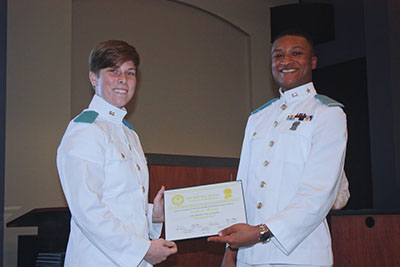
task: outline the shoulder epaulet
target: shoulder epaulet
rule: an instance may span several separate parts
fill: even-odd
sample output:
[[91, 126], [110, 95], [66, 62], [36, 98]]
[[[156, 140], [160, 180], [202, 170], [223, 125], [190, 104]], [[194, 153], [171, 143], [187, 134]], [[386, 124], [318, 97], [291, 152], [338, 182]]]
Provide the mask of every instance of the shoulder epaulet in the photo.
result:
[[91, 124], [92, 123], [95, 121], [99, 114], [97, 112], [89, 110], [86, 111], [82, 112], [79, 116], [74, 119], [74, 123], [75, 122], [79, 123], [77, 122], [87, 123]]
[[123, 122], [124, 125], [126, 126], [130, 129], [134, 131], [135, 131], [134, 127], [132, 126], [124, 119]]
[[272, 99], [263, 105], [259, 107], [253, 111], [251, 112], [251, 116], [252, 115], [265, 108], [270, 105], [274, 102], [278, 100], [280, 98], [275, 98], [273, 99]]
[[340, 107], [344, 108], [344, 105], [342, 103], [338, 102], [335, 100], [327, 96], [318, 94], [313, 97], [316, 99], [321, 103], [329, 107]]

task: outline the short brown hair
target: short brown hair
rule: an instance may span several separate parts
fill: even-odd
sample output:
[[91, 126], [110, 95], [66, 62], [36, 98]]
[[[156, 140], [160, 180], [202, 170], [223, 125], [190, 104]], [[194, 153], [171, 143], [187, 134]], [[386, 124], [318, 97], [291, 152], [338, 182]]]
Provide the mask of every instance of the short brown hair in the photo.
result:
[[128, 61], [132, 61], [137, 69], [140, 62], [140, 58], [135, 48], [129, 44], [123, 41], [115, 40], [109, 40], [100, 43], [94, 47], [90, 53], [89, 58], [89, 71], [93, 72], [98, 77], [100, 70], [106, 68], [111, 67], [118, 66]]

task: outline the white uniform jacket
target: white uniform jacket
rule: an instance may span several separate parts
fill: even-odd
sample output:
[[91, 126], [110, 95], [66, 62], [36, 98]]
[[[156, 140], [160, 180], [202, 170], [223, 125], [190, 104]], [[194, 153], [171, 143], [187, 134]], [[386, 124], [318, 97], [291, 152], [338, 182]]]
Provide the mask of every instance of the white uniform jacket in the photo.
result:
[[339, 191], [337, 196], [332, 207], [332, 210], [337, 210], [341, 209], [346, 206], [347, 203], [350, 197], [349, 187], [349, 183], [346, 175], [344, 171], [340, 181]]
[[270, 242], [239, 249], [238, 259], [248, 264], [283, 264], [328, 265], [333, 263], [329, 229], [325, 218], [332, 206], [337, 195], [343, 171], [347, 139], [346, 116], [338, 103], [324, 96], [317, 95], [312, 83], [304, 85], [282, 93], [280, 98], [271, 101], [251, 114], [248, 120], [241, 155], [237, 179], [243, 181], [248, 223], [254, 225], [265, 223], [275, 236]]
[[152, 266], [143, 259], [150, 246], [150, 238], [155, 239], [160, 236], [162, 224], [152, 224], [152, 205], [148, 203], [148, 174], [147, 163], [138, 138], [132, 127], [123, 120], [127, 110], [120, 109], [108, 103], [96, 94], [87, 109], [70, 122], [58, 149], [57, 158], [57, 165], [62, 186], [72, 216], [71, 221], [71, 229], [68, 243], [65, 263], [66, 267], [139, 266]]

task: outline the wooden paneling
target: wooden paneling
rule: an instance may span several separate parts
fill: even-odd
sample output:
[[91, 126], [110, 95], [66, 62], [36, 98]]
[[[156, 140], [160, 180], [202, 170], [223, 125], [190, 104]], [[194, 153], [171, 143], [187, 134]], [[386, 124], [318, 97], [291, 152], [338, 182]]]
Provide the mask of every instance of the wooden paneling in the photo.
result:
[[379, 267], [383, 266], [391, 267], [400, 266], [400, 258], [399, 254], [400, 244], [400, 214], [381, 214], [377, 215], [340, 215], [331, 217], [331, 226], [334, 257], [334, 267], [351, 267], [355, 266], [372, 267]]
[[158, 267], [200, 267], [198, 266], [215, 267], [220, 266], [223, 258], [225, 246], [224, 244], [219, 244], [215, 243], [207, 242], [206, 238], [201, 238], [184, 241], [177, 241], [176, 243], [178, 247], [178, 253], [169, 257], [166, 261], [156, 265]]
[[[160, 187], [164, 185], [167, 189], [171, 189], [187, 187], [228, 181], [236, 179], [237, 170], [234, 168], [216, 168], [169, 166], [154, 166], [149, 166], [150, 178], [150, 190], [149, 194], [151, 202]], [[226, 245], [207, 242], [206, 238], [199, 238], [182, 241], [177, 241], [178, 253], [169, 257], [165, 262], [156, 265], [162, 267], [170, 267], [174, 266], [185, 267], [206, 266], [211, 267], [216, 266], [220, 266]], [[162, 236], [164, 237], [164, 232]]]
[[236, 168], [215, 168], [195, 167], [173, 166], [165, 166], [149, 165], [150, 180], [149, 199], [151, 202], [159, 189], [163, 184], [168, 189], [173, 189], [214, 183], [230, 181], [231, 180], [236, 180], [236, 176], [237, 172]]

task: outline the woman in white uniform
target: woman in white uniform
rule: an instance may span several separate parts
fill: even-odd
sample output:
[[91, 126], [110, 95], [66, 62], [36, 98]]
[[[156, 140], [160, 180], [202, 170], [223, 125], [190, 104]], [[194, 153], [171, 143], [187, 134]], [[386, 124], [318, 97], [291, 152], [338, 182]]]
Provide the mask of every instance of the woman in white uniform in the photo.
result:
[[177, 252], [176, 243], [159, 238], [164, 219], [163, 204], [164, 187], [162, 187], [154, 199], [154, 205], [148, 203], [149, 178], [147, 164], [138, 136], [132, 127], [124, 119], [127, 112], [125, 108], [135, 93], [137, 68], [139, 64], [139, 56], [134, 47], [122, 41], [111, 40], [100, 43], [91, 52], [89, 59], [89, 78], [95, 94], [88, 108], [70, 122], [58, 149], [57, 158], [57, 165], [62, 186], [71, 214], [71, 230], [66, 255], [65, 266], [83, 267], [120, 266], [151, 266], [164, 260], [170, 255]]

